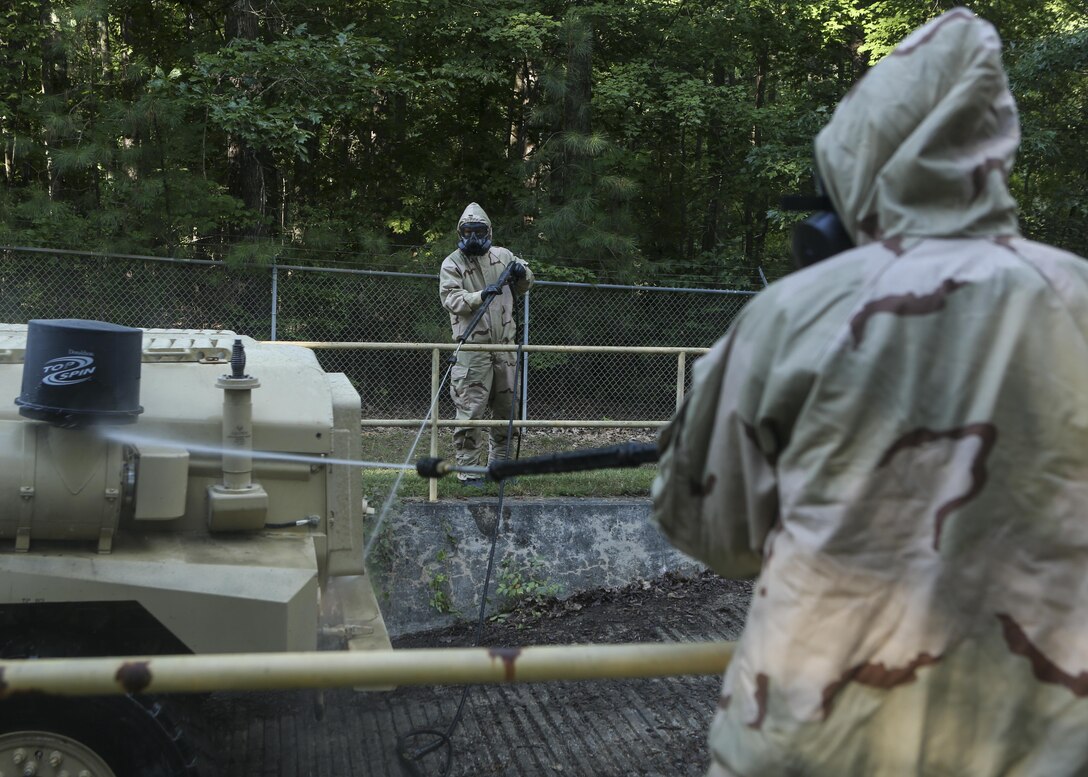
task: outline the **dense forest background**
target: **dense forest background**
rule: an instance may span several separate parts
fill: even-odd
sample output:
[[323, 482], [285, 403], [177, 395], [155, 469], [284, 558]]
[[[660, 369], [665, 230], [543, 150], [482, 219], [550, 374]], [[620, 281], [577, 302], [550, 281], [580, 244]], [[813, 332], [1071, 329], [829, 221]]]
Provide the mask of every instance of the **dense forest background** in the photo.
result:
[[[761, 266], [771, 278], [788, 272], [788, 225], [797, 216], [776, 210], [780, 194], [810, 190], [811, 140], [850, 85], [912, 28], [956, 4], [937, 0], [499, 0], [475, 3], [446, 0], [6, 0], [0, 14], [0, 115], [4, 184], [0, 197], [0, 244], [219, 259], [233, 263], [313, 263], [431, 272], [453, 247], [455, 221], [469, 200], [481, 202], [496, 224], [496, 241], [531, 259], [544, 278], [754, 287]], [[987, 0], [968, 4], [999, 28], [1025, 135], [1012, 184], [1026, 235], [1088, 255], [1088, 2], [1084, 0]]]

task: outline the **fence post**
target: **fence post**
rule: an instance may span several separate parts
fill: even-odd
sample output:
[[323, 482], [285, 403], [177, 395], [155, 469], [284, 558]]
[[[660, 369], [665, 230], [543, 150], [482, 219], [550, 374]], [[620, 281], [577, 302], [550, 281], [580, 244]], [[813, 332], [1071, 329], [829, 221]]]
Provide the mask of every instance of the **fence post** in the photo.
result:
[[685, 382], [686, 364], [686, 352], [682, 351], [678, 355], [678, 363], [676, 389], [676, 409], [679, 410], [684, 397]]
[[[529, 357], [528, 353], [522, 353], [522, 359], [521, 380], [522, 384], [521, 389], [521, 420], [527, 420], [528, 361]], [[530, 295], [531, 291], [526, 291], [524, 296], [523, 315], [523, 343], [529, 344], [529, 319]], [[520, 435], [525, 429], [519, 430], [519, 439], [521, 439]]]
[[270, 340], [274, 341], [277, 340], [277, 325], [278, 303], [278, 268], [274, 261], [272, 267], [272, 285]]
[[[439, 389], [440, 351], [436, 347], [432, 352], [431, 396], [434, 403], [434, 408], [432, 413], [431, 426], [430, 457], [437, 457], [438, 453], [439, 415], [439, 400], [437, 396]], [[437, 478], [429, 478], [429, 502], [437, 502], [438, 482]]]

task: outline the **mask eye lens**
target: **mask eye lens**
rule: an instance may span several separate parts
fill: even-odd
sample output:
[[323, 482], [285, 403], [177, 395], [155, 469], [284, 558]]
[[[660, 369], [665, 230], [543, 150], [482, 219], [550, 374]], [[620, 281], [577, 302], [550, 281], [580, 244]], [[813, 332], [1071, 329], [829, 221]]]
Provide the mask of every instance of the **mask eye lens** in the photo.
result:
[[464, 225], [461, 231], [463, 236], [473, 235], [479, 237], [485, 237], [487, 234], [487, 229], [486, 225], [473, 224], [469, 225]]

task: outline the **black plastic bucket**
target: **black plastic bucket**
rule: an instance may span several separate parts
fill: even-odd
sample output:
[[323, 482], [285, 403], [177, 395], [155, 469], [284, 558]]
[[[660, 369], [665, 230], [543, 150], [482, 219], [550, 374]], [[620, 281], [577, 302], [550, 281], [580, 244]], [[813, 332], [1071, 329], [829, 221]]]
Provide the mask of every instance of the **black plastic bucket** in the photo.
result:
[[74, 319], [30, 320], [28, 327], [21, 394], [15, 401], [22, 416], [69, 428], [98, 424], [132, 424], [143, 410], [139, 403], [140, 377], [143, 335], [142, 330], [104, 322]]

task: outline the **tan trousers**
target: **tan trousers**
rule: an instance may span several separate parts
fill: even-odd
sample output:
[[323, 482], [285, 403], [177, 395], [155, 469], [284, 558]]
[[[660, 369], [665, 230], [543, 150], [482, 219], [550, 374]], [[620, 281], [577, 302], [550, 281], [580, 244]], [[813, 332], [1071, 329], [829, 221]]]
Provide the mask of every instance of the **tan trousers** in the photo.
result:
[[[509, 421], [514, 395], [516, 354], [509, 352], [462, 352], [457, 355], [457, 362], [452, 368], [450, 393], [456, 408], [456, 420], [483, 419], [490, 408], [492, 419]], [[508, 425], [487, 428], [475, 427], [455, 427], [454, 442], [457, 464], [461, 466], [482, 466], [484, 440], [488, 440], [488, 464], [505, 459]], [[470, 476], [459, 474], [461, 480]], [[512, 444], [516, 444], [516, 430]]]

